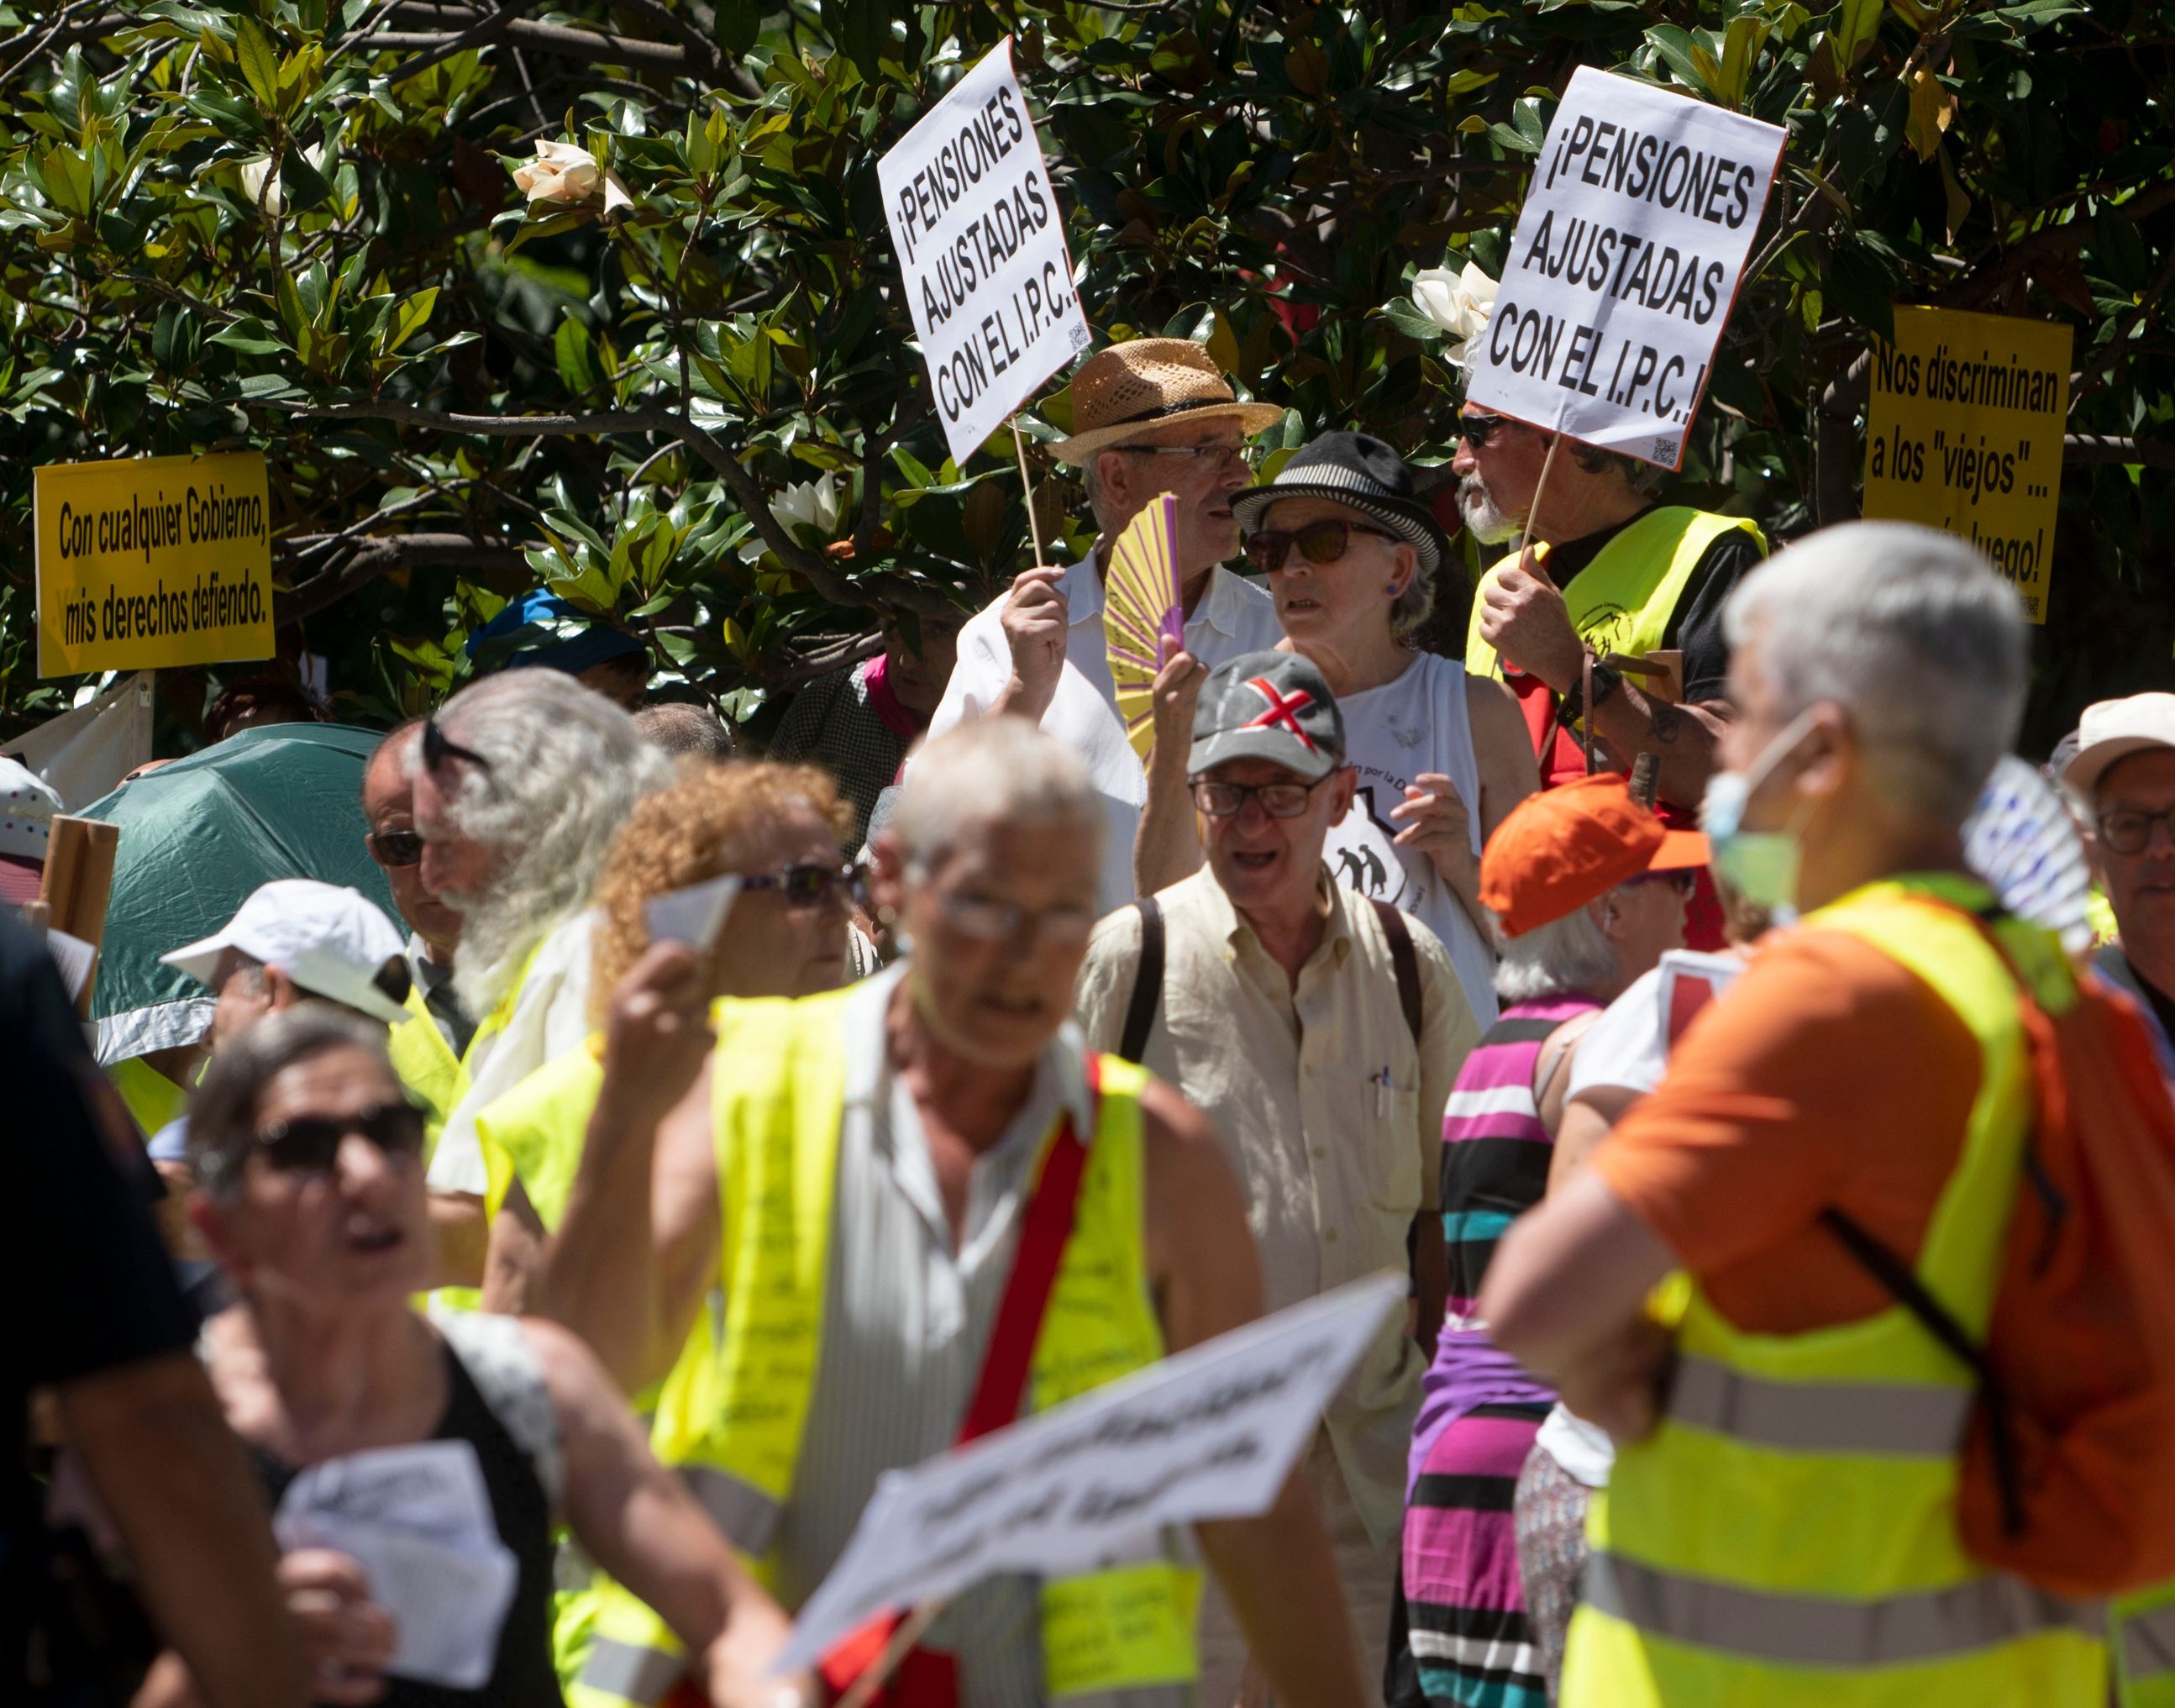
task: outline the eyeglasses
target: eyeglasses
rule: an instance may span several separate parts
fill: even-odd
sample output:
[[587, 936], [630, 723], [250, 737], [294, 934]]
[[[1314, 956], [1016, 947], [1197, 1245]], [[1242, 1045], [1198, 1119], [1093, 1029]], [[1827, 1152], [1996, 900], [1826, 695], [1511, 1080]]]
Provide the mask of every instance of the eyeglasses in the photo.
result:
[[1401, 537], [1388, 530], [1340, 518], [1324, 518], [1288, 531], [1263, 530], [1253, 534], [1245, 542], [1245, 555], [1264, 574], [1281, 572], [1294, 544], [1310, 564], [1324, 567], [1339, 561], [1346, 553], [1352, 534], [1364, 534], [1399, 544]]
[[1085, 944], [1093, 930], [1096, 917], [1093, 908], [1065, 905], [1034, 911], [1013, 904], [978, 897], [940, 893], [936, 901], [948, 924], [963, 935], [984, 943], [1012, 942], [1025, 933], [1033, 946], [1049, 943], [1072, 948]]
[[1193, 459], [1212, 469], [1234, 464], [1250, 468], [1258, 454], [1250, 443], [1229, 444], [1220, 443], [1196, 446], [1175, 446], [1123, 445], [1113, 448], [1129, 454]]
[[842, 865], [835, 867], [820, 863], [804, 863], [789, 866], [779, 872], [741, 878], [739, 888], [743, 892], [776, 889], [781, 892], [787, 906], [796, 908], [810, 908], [841, 901], [850, 896], [856, 873], [851, 865]]
[[1655, 882], [1666, 883], [1683, 898], [1689, 899], [1696, 892], [1699, 872], [1692, 867], [1641, 873], [1626, 881], [1625, 888]]
[[2167, 825], [2172, 840], [2175, 840], [2175, 808], [2154, 813], [2135, 809], [2119, 809], [2103, 814], [2097, 821], [2098, 837], [2104, 845], [2117, 854], [2133, 855], [2144, 852], [2151, 843], [2155, 826]]
[[253, 1135], [250, 1144], [276, 1171], [299, 1175], [320, 1175], [332, 1173], [344, 1137], [352, 1133], [375, 1145], [392, 1163], [403, 1165], [420, 1159], [425, 1136], [425, 1113], [412, 1103], [403, 1102], [372, 1106], [344, 1116], [306, 1115], [269, 1125]]
[[489, 760], [472, 749], [456, 744], [446, 736], [433, 718], [426, 718], [423, 724], [420, 751], [424, 768], [435, 772], [449, 760], [469, 763], [488, 773], [493, 768]]
[[403, 869], [418, 865], [422, 854], [425, 842], [420, 833], [413, 829], [396, 830], [370, 832], [366, 837], [366, 846], [374, 860], [382, 866], [389, 869]]
[[1196, 808], [1205, 816], [1218, 818], [1237, 817], [1249, 797], [1254, 798], [1268, 817], [1288, 820], [1304, 814], [1313, 792], [1332, 773], [1310, 783], [1279, 783], [1246, 784], [1201, 778], [1191, 779], [1190, 785]]
[[1498, 430], [1515, 424], [1507, 416], [1482, 414], [1461, 416], [1457, 427], [1457, 435], [1469, 447], [1477, 449], [1485, 445], [1491, 435]]

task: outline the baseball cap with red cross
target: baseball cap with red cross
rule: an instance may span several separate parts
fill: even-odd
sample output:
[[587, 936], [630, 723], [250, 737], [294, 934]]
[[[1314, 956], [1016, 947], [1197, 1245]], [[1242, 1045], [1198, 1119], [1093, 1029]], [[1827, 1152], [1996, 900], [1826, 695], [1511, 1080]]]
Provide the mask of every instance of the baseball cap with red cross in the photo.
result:
[[1227, 761], [1252, 757], [1272, 762], [1310, 782], [1321, 778], [1342, 762], [1346, 753], [1343, 721], [1323, 675], [1310, 661], [1295, 653], [1265, 650], [1231, 659], [1213, 670], [1203, 685], [1196, 705], [1187, 769], [1196, 777]]

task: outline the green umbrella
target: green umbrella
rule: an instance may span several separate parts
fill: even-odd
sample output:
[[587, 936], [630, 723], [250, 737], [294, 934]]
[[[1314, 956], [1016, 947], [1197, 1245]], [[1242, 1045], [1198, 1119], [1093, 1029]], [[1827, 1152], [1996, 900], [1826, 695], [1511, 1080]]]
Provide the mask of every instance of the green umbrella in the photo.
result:
[[360, 794], [363, 769], [382, 733], [341, 725], [296, 723], [251, 729], [128, 784], [86, 808], [81, 816], [121, 827], [93, 1006], [99, 1060], [108, 1064], [196, 1040], [209, 1022], [214, 999], [197, 980], [158, 962], [159, 956], [215, 932], [258, 886], [276, 879], [306, 877], [355, 888], [399, 922], [383, 874], [367, 853]]

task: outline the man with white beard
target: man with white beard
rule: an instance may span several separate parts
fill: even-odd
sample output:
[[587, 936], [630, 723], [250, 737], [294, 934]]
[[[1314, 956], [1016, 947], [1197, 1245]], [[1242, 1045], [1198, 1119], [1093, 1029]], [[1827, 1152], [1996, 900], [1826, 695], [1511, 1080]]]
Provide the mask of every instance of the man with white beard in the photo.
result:
[[[1466, 404], [1453, 467], [1464, 523], [1478, 541], [1513, 548], [1484, 572], [1472, 607], [1464, 666], [1470, 675], [1503, 679], [1516, 694], [1538, 760], [1543, 789], [1587, 774], [1583, 730], [1591, 728], [1597, 766], [1626, 772], [1641, 752], [1658, 760], [1657, 811], [1672, 828], [1696, 828], [1699, 802], [1717, 767], [1717, 741], [1731, 710], [1725, 697], [1729, 650], [1721, 622], [1723, 606], [1739, 581], [1765, 557], [1765, 539], [1750, 519], [1653, 502], [1669, 472]], [[1686, 914], [1687, 944], [1707, 951], [1722, 947], [1722, 912], [1710, 881], [1702, 875]], [[1665, 662], [1673, 666], [1674, 688], [1665, 697], [1657, 680], [1604, 662], [1610, 658]], [[1522, 557], [1514, 548], [1530, 533]]]
[[[414, 821], [423, 842], [421, 881], [464, 916], [453, 988], [466, 1012], [480, 1017], [464, 1063], [466, 1082], [448, 1115], [427, 1174], [443, 1220], [447, 1197], [470, 1201], [480, 1221], [487, 1175], [475, 1125], [475, 1113], [549, 1060], [581, 1044], [589, 1033], [590, 894], [612, 837], [637, 799], [672, 782], [672, 761], [643, 738], [630, 714], [559, 671], [527, 668], [491, 677], [458, 693], [424, 724], [415, 756]], [[474, 1286], [482, 1275], [446, 1275], [446, 1282]]]
[[[1728, 657], [1720, 614], [1734, 586], [1765, 556], [1765, 540], [1750, 519], [1653, 502], [1669, 471], [1558, 436], [1466, 404], [1453, 467], [1462, 519], [1477, 540], [1514, 548], [1484, 573], [1473, 607], [1465, 662], [1468, 673], [1495, 675], [1512, 686], [1533, 735], [1544, 789], [1586, 773], [1576, 725], [1584, 719], [1584, 659], [1593, 656], [1592, 719], [1597, 754], [1620, 771], [1641, 751], [1658, 756], [1660, 800], [1695, 809], [1715, 768], [1715, 740], [1729, 710], [1723, 698]], [[1679, 704], [1657, 697], [1646, 679], [1598, 663], [1613, 653], [1640, 659], [1657, 653], [1679, 655]], [[1522, 561], [1514, 549], [1529, 529], [1532, 544]]]

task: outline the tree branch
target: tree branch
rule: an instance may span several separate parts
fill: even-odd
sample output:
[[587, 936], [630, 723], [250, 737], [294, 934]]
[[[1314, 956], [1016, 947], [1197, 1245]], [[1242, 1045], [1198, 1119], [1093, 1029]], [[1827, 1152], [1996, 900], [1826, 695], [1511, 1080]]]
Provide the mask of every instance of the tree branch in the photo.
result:
[[[485, 542], [458, 534], [412, 534], [368, 539], [357, 542], [352, 556], [274, 601], [274, 623], [280, 626], [296, 622], [336, 604], [382, 575], [395, 570], [429, 566], [473, 570], [525, 568], [527, 550], [541, 545], [542, 542]], [[306, 538], [282, 541], [283, 548], [306, 548], [317, 542]]]
[[2160, 469], [2175, 469], [2175, 442], [2149, 441], [2084, 433], [2071, 433], [2064, 437], [2064, 464], [2139, 465]]
[[363, 52], [419, 52], [421, 57], [412, 65], [398, 66], [390, 75], [394, 82], [412, 76], [454, 53], [494, 41], [599, 62], [645, 66], [676, 70], [688, 69], [691, 56], [686, 47], [530, 19], [493, 16], [452, 35], [441, 32], [378, 31], [357, 44]]
[[382, 420], [441, 431], [491, 436], [600, 436], [656, 432], [675, 437], [712, 469], [728, 487], [766, 545], [794, 575], [820, 597], [833, 604], [855, 607], [887, 604], [939, 614], [952, 608], [941, 594], [893, 575], [870, 576], [849, 582], [839, 577], [823, 557], [794, 541], [772, 511], [761, 483], [741, 463], [735, 447], [686, 416], [658, 407], [563, 415], [471, 415], [430, 410], [395, 400], [383, 399], [330, 405], [265, 399], [265, 406], [330, 420]]

